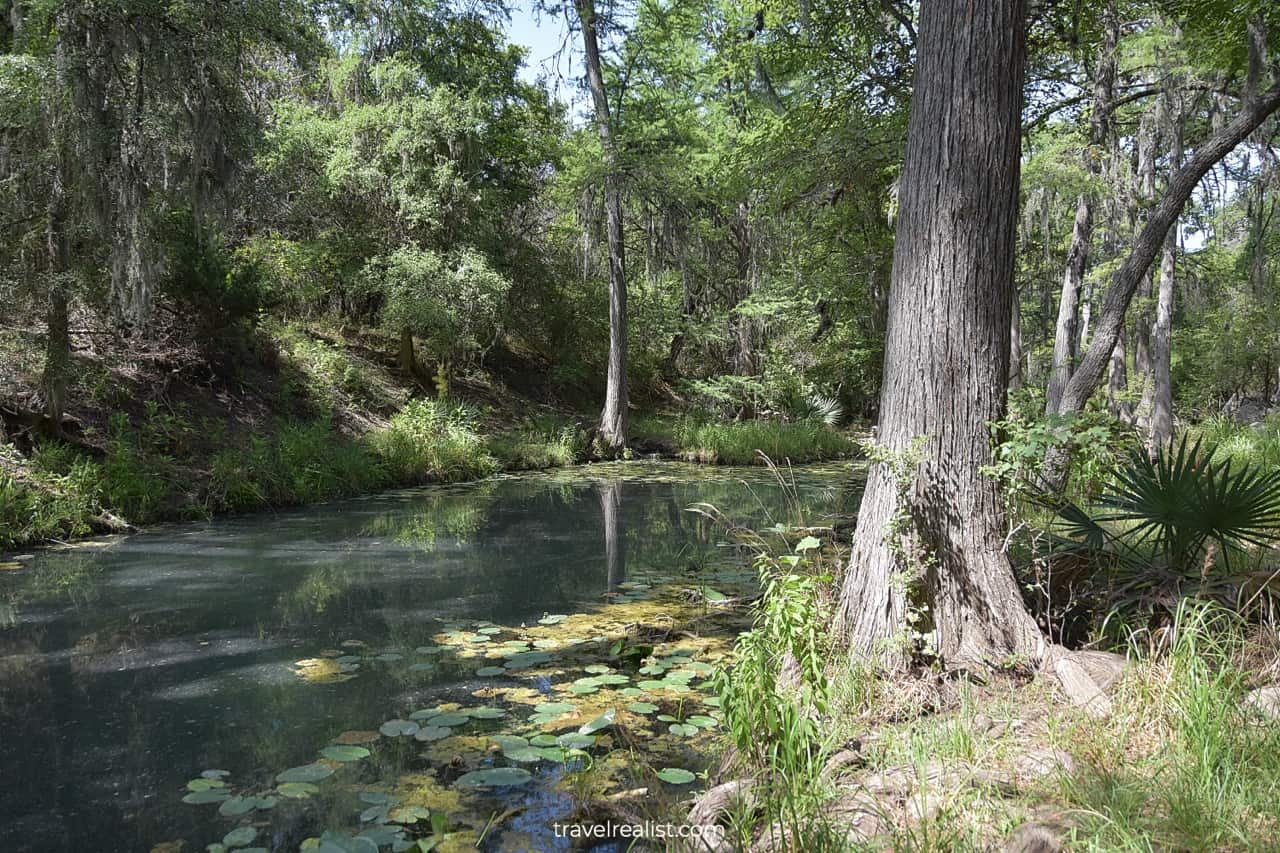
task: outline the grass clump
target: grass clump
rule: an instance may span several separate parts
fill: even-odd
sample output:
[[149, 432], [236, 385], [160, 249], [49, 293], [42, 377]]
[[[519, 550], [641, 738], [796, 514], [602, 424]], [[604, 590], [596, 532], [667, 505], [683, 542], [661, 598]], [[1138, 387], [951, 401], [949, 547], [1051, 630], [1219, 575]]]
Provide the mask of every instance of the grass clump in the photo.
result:
[[552, 418], [541, 418], [524, 428], [506, 432], [493, 437], [489, 442], [489, 450], [504, 470], [535, 470], [572, 465], [582, 457], [586, 450], [586, 436], [576, 424]]
[[1105, 722], [1083, 722], [1068, 734], [1083, 756], [1082, 770], [1065, 781], [1064, 795], [1082, 814], [1075, 850], [1147, 850], [1157, 848], [1187, 850], [1254, 849], [1259, 839], [1280, 837], [1280, 816], [1275, 807], [1275, 794], [1280, 788], [1280, 725], [1243, 702], [1250, 678], [1262, 662], [1272, 672], [1278, 661], [1274, 641], [1249, 640], [1244, 620], [1221, 606], [1186, 599], [1177, 607], [1171, 624], [1154, 632], [1135, 632], [1131, 644], [1139, 662], [1118, 693], [1115, 713]]
[[94, 492], [94, 468], [88, 461], [52, 459], [42, 447], [28, 464], [11, 444], [0, 445], [0, 550], [18, 547], [29, 542], [82, 536], [92, 532], [100, 512]]
[[222, 448], [212, 459], [203, 505], [207, 512], [245, 511], [265, 506], [282, 506], [309, 503], [358, 494], [389, 484], [389, 477], [381, 459], [362, 443], [338, 434], [326, 421], [298, 423], [281, 422], [271, 434], [251, 436], [247, 446]]
[[1280, 414], [1276, 414], [1255, 425], [1243, 424], [1226, 415], [1218, 415], [1207, 419], [1189, 430], [1192, 437], [1215, 449], [1219, 458], [1225, 458], [1238, 465], [1249, 464], [1268, 470], [1280, 469]]
[[388, 426], [367, 436], [368, 445], [381, 461], [393, 481], [402, 484], [433, 481], [440, 482], [455, 482], [480, 478], [496, 472], [501, 467], [481, 433], [474, 413], [464, 406], [429, 400], [412, 400], [392, 418]]
[[640, 421], [635, 428], [638, 434], [649, 434], [666, 438], [673, 442], [680, 456], [690, 461], [714, 464], [743, 465], [762, 464], [761, 453], [773, 459], [786, 460], [797, 463], [847, 457], [855, 451], [856, 443], [838, 429], [817, 419], [789, 421], [770, 419], [718, 422], [691, 415], [686, 415], [667, 425], [650, 420]]

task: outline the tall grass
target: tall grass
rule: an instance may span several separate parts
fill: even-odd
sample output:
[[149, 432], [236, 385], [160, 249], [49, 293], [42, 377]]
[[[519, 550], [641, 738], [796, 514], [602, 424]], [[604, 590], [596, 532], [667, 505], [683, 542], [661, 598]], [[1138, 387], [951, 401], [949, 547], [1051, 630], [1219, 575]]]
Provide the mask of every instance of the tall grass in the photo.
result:
[[1254, 849], [1261, 840], [1280, 838], [1280, 814], [1275, 804], [1280, 785], [1280, 726], [1241, 702], [1249, 682], [1250, 651], [1245, 624], [1232, 611], [1186, 598], [1176, 610], [1171, 625], [1158, 631], [1136, 633], [1131, 640], [1133, 655], [1140, 659], [1133, 675], [1123, 683], [1113, 716], [1107, 722], [1086, 724], [1075, 732], [1074, 742], [1085, 745], [1086, 768], [1065, 782], [1065, 795], [1083, 814], [1076, 850], [1148, 850], [1155, 848], [1187, 850]]
[[1201, 439], [1205, 445], [1217, 448], [1219, 457], [1225, 457], [1238, 464], [1249, 462], [1271, 470], [1280, 469], [1280, 414], [1270, 416], [1261, 423], [1254, 425], [1243, 424], [1225, 415], [1218, 415], [1207, 419], [1190, 430], [1192, 437]]
[[500, 467], [480, 433], [475, 415], [466, 408], [428, 400], [413, 400], [393, 417], [388, 427], [370, 434], [367, 439], [368, 445], [382, 461], [393, 480], [398, 483], [424, 482], [428, 481], [453, 482], [480, 478], [496, 472]]
[[692, 416], [684, 416], [668, 426], [666, 431], [677, 446], [681, 456], [691, 461], [716, 464], [749, 465], [760, 464], [760, 452], [775, 460], [789, 460], [796, 463], [846, 457], [855, 451], [856, 444], [842, 432], [818, 419], [792, 421], [772, 420], [752, 420], [732, 422], [715, 422]]
[[488, 443], [489, 450], [504, 470], [534, 470], [572, 465], [586, 453], [586, 436], [576, 424], [558, 419], [544, 417], [535, 420], [531, 425], [505, 432], [491, 438]]

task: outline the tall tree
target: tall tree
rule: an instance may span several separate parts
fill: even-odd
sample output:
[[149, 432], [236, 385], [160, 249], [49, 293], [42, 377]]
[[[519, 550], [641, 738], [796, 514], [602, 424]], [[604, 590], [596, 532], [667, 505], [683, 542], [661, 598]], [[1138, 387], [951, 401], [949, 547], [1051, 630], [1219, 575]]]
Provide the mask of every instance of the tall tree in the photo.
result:
[[[1073, 370], [1079, 347], [1084, 345], [1088, 329], [1088, 319], [1082, 325], [1080, 300], [1092, 237], [1096, 189], [1090, 185], [1078, 197], [1077, 208], [1064, 276], [1056, 328], [1046, 406], [1048, 412], [1056, 412], [1064, 390]], [[1103, 35], [1093, 73], [1094, 87], [1088, 138], [1082, 157], [1086, 173], [1091, 178], [1097, 178], [1101, 172], [1105, 144], [1109, 135], [1113, 108], [1117, 45], [1119, 38], [1119, 20], [1113, 3], [1108, 3], [1103, 12]], [[1083, 309], [1090, 307], [1087, 298]]]
[[[1280, 108], [1280, 58], [1268, 57], [1269, 45], [1263, 23], [1259, 18], [1249, 22], [1248, 69], [1240, 108], [1232, 120], [1219, 128], [1172, 174], [1164, 191], [1151, 209], [1145, 225], [1135, 237], [1129, 253], [1114, 273], [1104, 298], [1095, 333], [1086, 353], [1063, 393], [1058, 412], [1063, 414], [1082, 410], [1099, 386], [1108, 366], [1130, 303], [1189, 198], [1206, 174]], [[1042, 486], [1049, 492], [1059, 492], [1065, 487], [1069, 474], [1069, 451], [1058, 447], [1047, 454], [1042, 474]]]
[[575, 4], [583, 39], [585, 70], [604, 159], [604, 190], [608, 251], [609, 349], [605, 399], [596, 440], [597, 451], [607, 455], [617, 455], [626, 447], [628, 410], [627, 359], [627, 301], [620, 173], [611, 112], [604, 80], [599, 45], [599, 21], [593, 0], [576, 0]]
[[1015, 653], [1038, 657], [1044, 641], [1023, 601], [1002, 543], [1003, 506], [995, 482], [979, 473], [992, 457], [988, 423], [1004, 413], [1009, 364], [1025, 35], [1023, 0], [927, 0], [921, 7], [916, 74], [896, 231], [879, 433], [884, 452], [902, 454], [919, 435], [928, 440], [906, 486], [886, 461], [873, 466], [864, 495], [840, 602], [839, 627], [855, 652], [891, 667], [905, 664], [913, 632], [935, 638], [936, 652], [948, 661], [992, 659]]
[[[1173, 398], [1171, 367], [1174, 296], [1178, 241], [1176, 222], [1166, 233], [1161, 260], [1155, 319], [1151, 332], [1152, 380], [1152, 406], [1149, 427], [1149, 446], [1153, 451], [1168, 442], [1172, 434], [1173, 420], [1172, 412]], [[1184, 108], [1175, 77], [1162, 97], [1163, 105], [1164, 131], [1169, 143], [1169, 157], [1171, 168], [1175, 170], [1181, 167], [1183, 155], [1183, 124]]]

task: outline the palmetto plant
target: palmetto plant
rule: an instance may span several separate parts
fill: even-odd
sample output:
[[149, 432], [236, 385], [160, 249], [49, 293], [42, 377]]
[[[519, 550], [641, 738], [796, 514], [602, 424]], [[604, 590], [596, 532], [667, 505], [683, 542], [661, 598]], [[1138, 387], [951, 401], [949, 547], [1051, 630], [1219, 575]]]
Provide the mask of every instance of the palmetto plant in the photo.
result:
[[1060, 542], [1068, 550], [1085, 554], [1107, 566], [1123, 600], [1163, 599], [1233, 584], [1232, 563], [1256, 548], [1266, 548], [1280, 538], [1280, 470], [1263, 470], [1260, 466], [1214, 460], [1214, 448], [1202, 449], [1199, 439], [1190, 445], [1186, 437], [1161, 449], [1154, 458], [1135, 450], [1090, 513], [1071, 503], [1058, 507]]

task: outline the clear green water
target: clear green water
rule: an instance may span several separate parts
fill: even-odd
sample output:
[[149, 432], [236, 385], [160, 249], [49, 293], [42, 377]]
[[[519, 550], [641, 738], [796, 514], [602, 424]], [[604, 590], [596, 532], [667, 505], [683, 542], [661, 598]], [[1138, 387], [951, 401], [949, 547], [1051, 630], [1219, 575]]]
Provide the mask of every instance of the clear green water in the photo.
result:
[[[463, 486], [415, 489], [294, 511], [174, 526], [91, 547], [41, 552], [0, 573], [0, 850], [142, 850], [181, 839], [184, 850], [202, 850], [242, 823], [259, 829], [254, 846], [293, 851], [307, 836], [362, 830], [357, 790], [390, 790], [406, 775], [432, 773], [445, 782], [473, 766], [450, 768], [412, 737], [366, 743], [372, 754], [318, 783], [319, 794], [242, 817], [220, 816], [217, 806], [182, 803], [188, 781], [207, 769], [225, 769], [235, 791], [269, 791], [280, 770], [317, 761], [318, 751], [345, 730], [376, 730], [386, 720], [447, 701], [511, 707], [508, 719], [475, 722], [474, 734], [517, 730], [531, 710], [471, 695], [491, 687], [532, 688], [559, 700], [566, 682], [583, 675], [557, 666], [479, 679], [476, 660], [417, 655], [414, 648], [438, 643], [442, 630], [475, 630], [476, 620], [502, 627], [497, 643], [548, 614], [603, 613], [654, 593], [628, 590], [630, 583], [687, 585], [702, 574], [745, 564], [746, 556], [724, 545], [724, 532], [686, 507], [711, 502], [735, 520], [759, 527], [790, 520], [781, 491], [766, 471], [633, 463], [500, 478]], [[528, 767], [535, 777], [529, 786], [466, 793], [467, 809], [482, 815], [518, 804], [526, 810], [486, 834], [483, 846], [494, 850], [567, 847], [548, 824], [573, 812], [573, 796], [556, 784], [567, 768], [543, 762]], [[822, 524], [849, 508], [850, 465], [796, 469], [798, 492], [809, 523]], [[359, 660], [343, 682], [304, 678], [298, 660], [320, 660], [332, 671], [337, 654]], [[624, 604], [610, 603], [609, 591], [624, 592]], [[613, 549], [607, 548], [606, 525], [614, 530]]]

